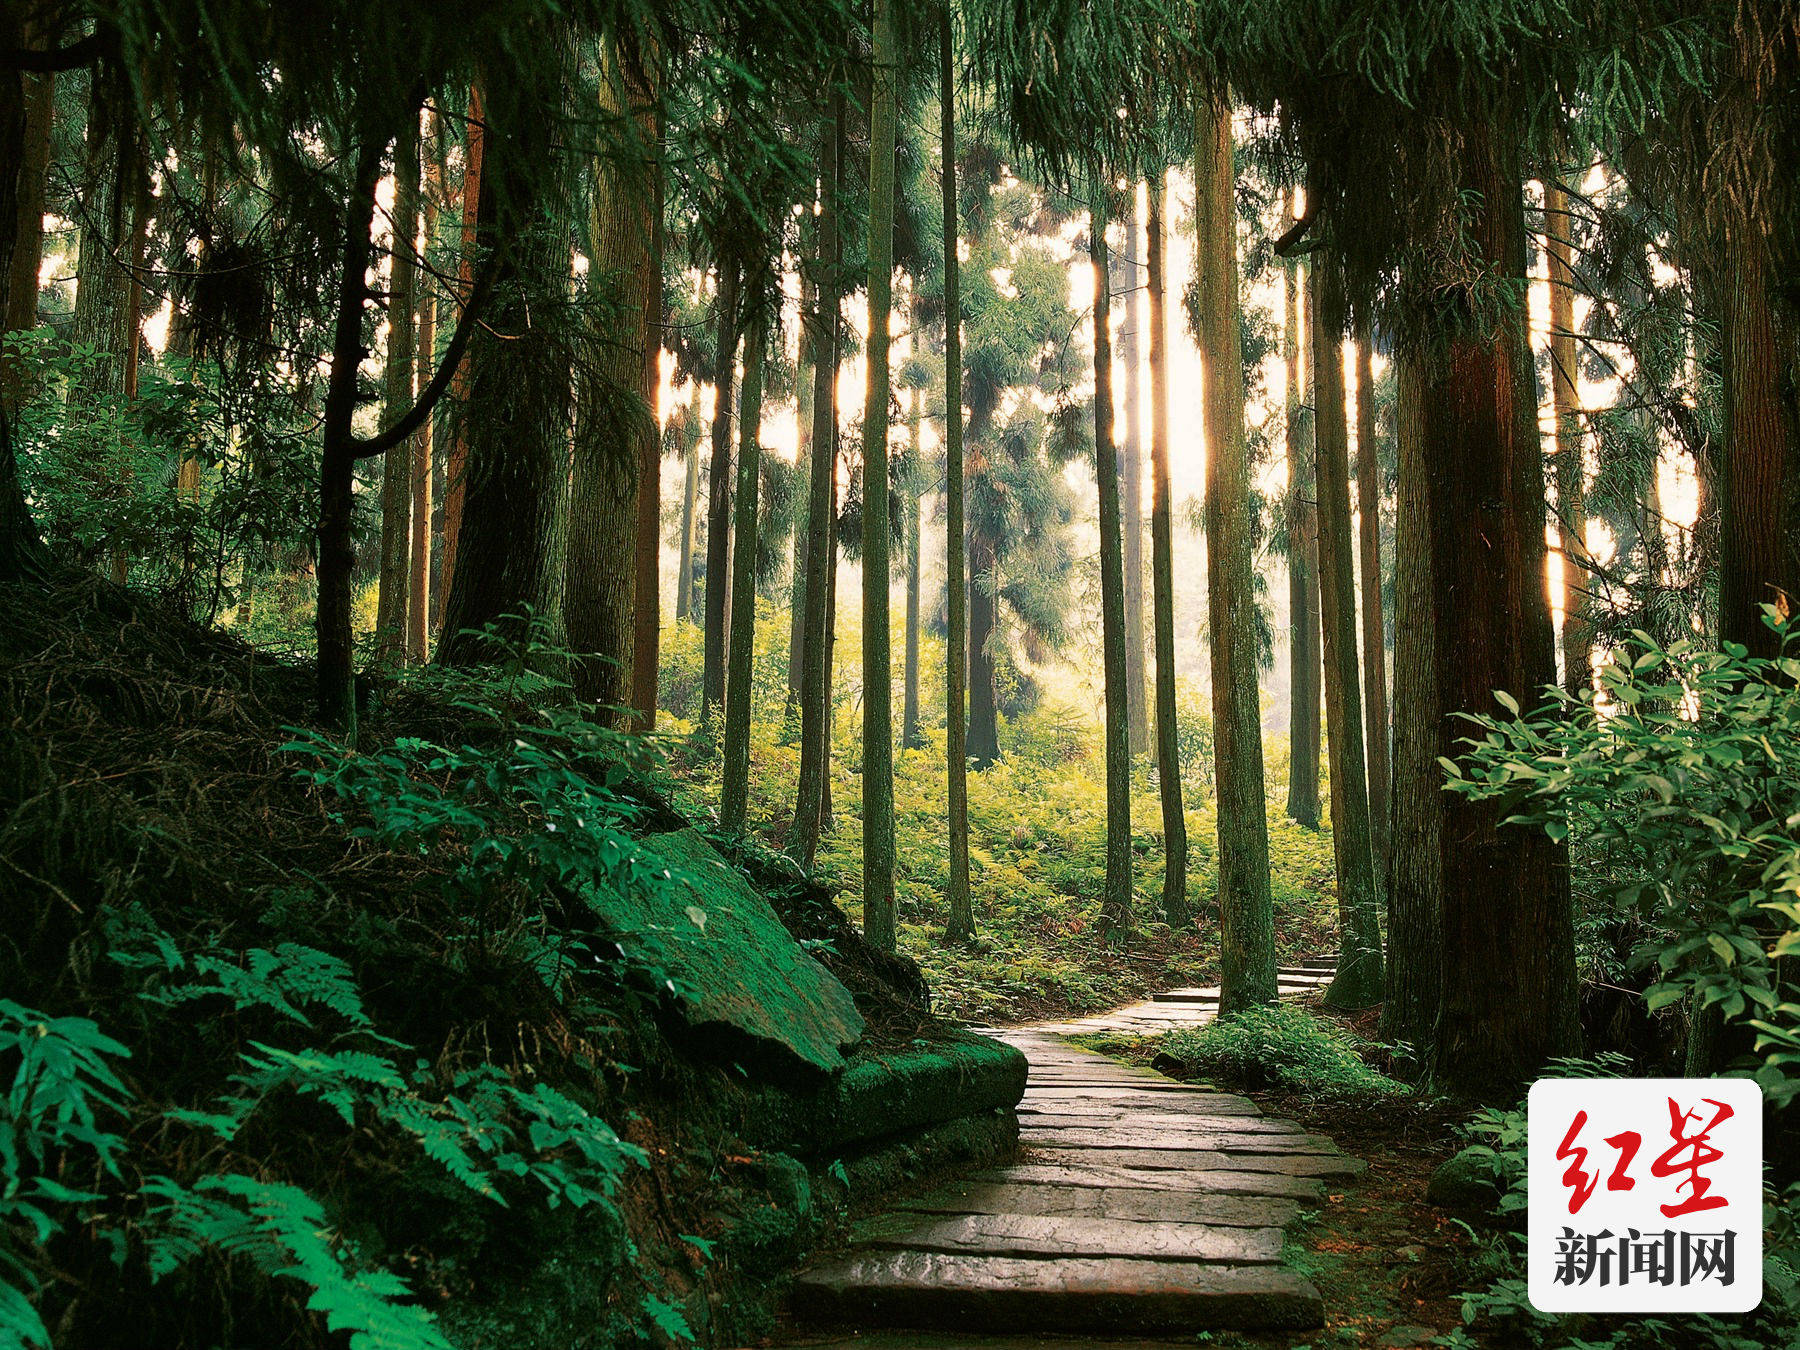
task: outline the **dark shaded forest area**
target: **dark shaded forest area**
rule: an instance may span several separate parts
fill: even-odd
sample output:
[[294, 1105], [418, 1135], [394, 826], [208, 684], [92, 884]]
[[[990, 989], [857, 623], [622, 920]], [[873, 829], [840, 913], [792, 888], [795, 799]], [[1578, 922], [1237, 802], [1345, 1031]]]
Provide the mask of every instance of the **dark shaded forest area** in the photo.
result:
[[[0, 1348], [904, 1346], [1194, 1343], [1240, 1346], [1800, 1347], [1800, 651], [1800, 8], [1791, 0], [1267, 1], [313, 0], [0, 0]], [[1534, 1081], [1751, 1079], [1763, 1093], [1762, 1304], [1746, 1314], [1546, 1313], [1527, 1296], [1527, 1106]]]

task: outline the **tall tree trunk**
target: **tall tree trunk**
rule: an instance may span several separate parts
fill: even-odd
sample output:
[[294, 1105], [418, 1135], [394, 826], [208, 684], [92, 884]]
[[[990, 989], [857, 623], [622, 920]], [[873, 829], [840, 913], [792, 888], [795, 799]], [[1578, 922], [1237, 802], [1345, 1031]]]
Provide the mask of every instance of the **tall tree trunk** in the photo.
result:
[[[817, 312], [817, 277], [822, 261], [815, 195], [800, 220], [799, 307], [800, 327], [796, 376], [796, 477], [801, 484], [810, 485], [818, 352], [812, 324]], [[806, 559], [808, 542], [809, 489], [801, 491], [797, 505], [790, 572], [787, 680], [783, 720], [784, 737], [790, 737], [797, 728], [804, 669]], [[820, 140], [835, 133], [823, 118], [815, 131]]]
[[[921, 436], [923, 389], [914, 389], [911, 393], [908, 423], [910, 456], [908, 481], [904, 484], [905, 540], [905, 602], [902, 733], [901, 744], [906, 750], [923, 745], [919, 730], [919, 681], [921, 570], [920, 547], [922, 503], [922, 487], [919, 481], [922, 450]], [[913, 332], [919, 332], [916, 296], [913, 311]]]
[[737, 350], [740, 273], [738, 259], [722, 247], [718, 261], [717, 328], [714, 363], [715, 404], [711, 430], [708, 494], [706, 568], [703, 620], [704, 632], [702, 695], [702, 723], [722, 706], [726, 691], [725, 651], [730, 547], [732, 405]]
[[[440, 611], [445, 605], [453, 584], [464, 510], [469, 443], [467, 420], [472, 375], [469, 355], [465, 354], [455, 375], [451, 396], [462, 414], [453, 418], [445, 468], [441, 563], [437, 589]], [[479, 84], [470, 87], [465, 166], [461, 188], [461, 236], [459, 254], [459, 290], [463, 305], [468, 304], [472, 294], [476, 252], [480, 239], [480, 209], [486, 141], [486, 127]], [[440, 644], [446, 634], [440, 625]]]
[[[1474, 330], [1465, 299], [1451, 298], [1438, 355], [1429, 369], [1423, 397], [1423, 432], [1430, 460], [1429, 495], [1436, 675], [1441, 700], [1436, 753], [1453, 758], [1469, 728], [1458, 714], [1493, 712], [1495, 689], [1526, 703], [1555, 678], [1554, 638], [1545, 601], [1544, 483], [1524, 314], [1518, 307]], [[1432, 1072], [1440, 1087], [1461, 1095], [1509, 1100], [1550, 1056], [1571, 1053], [1578, 1047], [1573, 931], [1565, 849], [1535, 830], [1504, 825], [1509, 805], [1438, 793], [1444, 954], [1441, 1005], [1432, 1052]], [[1498, 277], [1522, 279], [1526, 273], [1521, 179], [1507, 132], [1485, 124], [1465, 124], [1459, 166], [1461, 201], [1476, 203], [1468, 234], [1478, 262]]]
[[468, 351], [469, 406], [464, 515], [436, 660], [443, 665], [467, 665], [494, 658], [480, 632], [490, 624], [508, 641], [524, 638], [527, 609], [555, 642], [562, 638], [562, 519], [571, 468], [572, 372], [566, 337], [543, 319], [567, 302], [572, 209], [569, 154], [556, 133], [569, 106], [574, 52], [565, 24], [547, 21], [528, 78], [488, 82], [486, 153], [478, 218], [483, 251], [501, 245], [490, 297]]
[[[700, 461], [697, 416], [690, 407], [681, 411], [681, 430], [684, 470], [675, 617], [677, 622], [691, 622], [693, 617], [693, 592], [697, 505]], [[688, 418], [696, 418], [695, 425], [689, 425]]]
[[845, 129], [844, 95], [834, 82], [819, 136], [820, 213], [816, 222], [817, 272], [813, 294], [816, 307], [811, 316], [814, 383], [805, 545], [804, 628], [801, 646], [803, 668], [800, 694], [801, 756], [790, 854], [809, 870], [814, 862], [827, 799], [830, 756], [831, 630], [833, 610], [837, 452], [838, 434], [836, 390], [840, 347], [840, 304], [842, 245], [838, 212], [839, 172]]
[[117, 73], [97, 67], [92, 76], [88, 105], [84, 171], [79, 207], [79, 249], [72, 333], [76, 342], [100, 358], [70, 393], [77, 405], [95, 403], [109, 395], [122, 393], [124, 381], [127, 269], [121, 265], [129, 246], [130, 226], [127, 211], [132, 194], [135, 135], [127, 110], [131, 96]]
[[1156, 739], [1159, 793], [1163, 820], [1165, 865], [1161, 910], [1170, 927], [1184, 927], [1193, 919], [1187, 896], [1187, 839], [1178, 736], [1175, 659], [1170, 450], [1170, 404], [1167, 303], [1167, 239], [1164, 212], [1164, 173], [1159, 169], [1150, 179], [1147, 202], [1149, 363], [1151, 387], [1152, 531], [1152, 575], [1155, 658]]
[[[428, 660], [431, 616], [432, 488], [435, 453], [435, 418], [428, 417], [420, 428], [411, 459], [410, 512], [409, 600], [407, 605], [406, 656], [410, 664], [421, 664]], [[429, 148], [436, 142], [437, 114], [433, 111], [425, 165], [422, 236], [427, 257], [435, 236], [442, 185], [437, 154]], [[437, 361], [436, 340], [437, 290], [428, 280], [419, 297], [417, 368], [420, 372], [435, 371]]]
[[1433, 635], [1435, 627], [1427, 476], [1430, 470], [1422, 420], [1424, 367], [1420, 355], [1408, 352], [1399, 357], [1396, 422], [1399, 464], [1396, 537], [1394, 692], [1395, 769], [1389, 861], [1386, 982], [1380, 1033], [1384, 1041], [1407, 1044], [1415, 1054], [1428, 1047], [1438, 1011], [1442, 962], [1440, 856], [1442, 770], [1436, 760], [1440, 714], [1434, 663]]
[[347, 744], [354, 746], [357, 738], [353, 637], [351, 615], [354, 550], [352, 536], [356, 451], [353, 423], [357, 400], [358, 370], [363, 353], [364, 311], [369, 295], [366, 275], [372, 252], [371, 236], [383, 146], [371, 144], [359, 150], [342, 236], [332, 357], [323, 413], [317, 553], [316, 649], [318, 702], [324, 724], [343, 730]]
[[1228, 1014], [1278, 997], [1258, 693], [1249, 465], [1245, 442], [1231, 105], [1223, 89], [1199, 95], [1195, 117], [1196, 257], [1203, 378], [1203, 435], [1208, 448], [1205, 490], [1218, 833], [1218, 896], [1221, 930], [1221, 1011]]
[[759, 489], [762, 467], [760, 431], [765, 355], [769, 318], [765, 308], [770, 279], [754, 273], [745, 298], [746, 325], [739, 419], [740, 429], [735, 500], [735, 538], [733, 542], [733, 578], [723, 743], [723, 774], [719, 820], [722, 830], [733, 835], [744, 832], [747, 810], [750, 728], [755, 656], [754, 639], [759, 516]]
[[955, 37], [953, 12], [947, 4], [939, 10], [941, 185], [945, 343], [945, 410], [944, 439], [947, 505], [946, 548], [947, 624], [946, 665], [946, 750], [949, 865], [947, 942], [969, 942], [976, 936], [969, 875], [967, 781], [968, 750], [965, 717], [968, 635], [967, 613], [965, 487], [960, 268], [960, 207], [957, 186]]
[[1107, 236], [1110, 179], [1098, 171], [1093, 182], [1089, 247], [1094, 280], [1095, 444], [1099, 526], [1106, 794], [1106, 869], [1100, 925], [1107, 942], [1120, 947], [1130, 939], [1132, 908], [1129, 724], [1127, 694], [1120, 489], [1115, 441], [1110, 301], [1111, 282]]
[[667, 317], [663, 280], [665, 245], [665, 182], [662, 90], [664, 81], [661, 50], [639, 50], [639, 57], [649, 72], [651, 105], [641, 118], [653, 135], [650, 196], [651, 244], [645, 280], [649, 292], [638, 393], [651, 422], [639, 444], [633, 633], [630, 703], [635, 715], [635, 729], [645, 733], [655, 730], [660, 676], [662, 495], [661, 486], [662, 451], [661, 360]]
[[1777, 279], [1766, 222], [1733, 219], [1724, 230], [1723, 307], [1725, 445], [1720, 476], [1720, 640], [1743, 644], [1752, 655], [1772, 657], [1779, 651], [1777, 636], [1763, 622], [1762, 606], [1775, 605], [1785, 614], [1800, 613], [1800, 429], [1791, 388], [1783, 390], [1795, 367], [1794, 320], [1770, 296]]
[[[390, 425], [411, 410], [415, 395], [415, 284], [421, 166], [417, 110], [403, 122], [394, 144], [394, 188], [388, 291], [384, 422]], [[410, 578], [413, 440], [400, 440], [384, 457], [381, 497], [380, 563], [374, 656], [378, 662], [403, 658], [407, 625]]]
[[[660, 440], [653, 410], [662, 296], [654, 245], [657, 158], [655, 53], [622, 53], [617, 37], [602, 44], [599, 78], [601, 118], [625, 128], [627, 142], [596, 158], [589, 221], [592, 276], [611, 286], [614, 305], [593, 337], [593, 378], [579, 414], [568, 500], [569, 541], [563, 572], [564, 620], [576, 660], [572, 673], [576, 697], [607, 710], [632, 704], [640, 553], [640, 493], [654, 497], [660, 464]], [[656, 611], [654, 575], [645, 606]]]
[[1390, 732], [1380, 540], [1381, 528], [1381, 472], [1377, 447], [1371, 327], [1365, 315], [1359, 318], [1356, 341], [1358, 454], [1356, 467], [1360, 565], [1362, 581], [1362, 620], [1365, 732], [1371, 841], [1377, 881], [1386, 877], [1391, 790]]
[[1311, 287], [1314, 315], [1313, 376], [1319, 529], [1319, 569], [1332, 827], [1338, 899], [1340, 949], [1336, 974], [1325, 996], [1328, 1006], [1357, 1009], [1378, 1003], [1383, 991], [1382, 958], [1365, 763], [1357, 651], [1354, 541], [1350, 516], [1348, 436], [1342, 355], [1345, 309], [1338, 259], [1329, 251], [1314, 253]]
[[1317, 514], [1314, 478], [1314, 417], [1305, 399], [1304, 383], [1309, 366], [1310, 333], [1302, 340], [1302, 262], [1289, 258], [1283, 268], [1284, 308], [1283, 355], [1286, 374], [1285, 452], [1288, 475], [1287, 493], [1290, 668], [1290, 763], [1286, 814], [1305, 828], [1316, 828], [1320, 821], [1320, 732], [1321, 664], [1317, 569]]
[[1143, 439], [1141, 416], [1142, 289], [1134, 186], [1130, 191], [1116, 290], [1124, 290], [1126, 314], [1118, 336], [1119, 359], [1124, 373], [1123, 441], [1120, 460], [1120, 487], [1122, 514], [1122, 550], [1127, 710], [1130, 751], [1134, 757], [1150, 747], [1146, 699], [1144, 602]]
[[867, 385], [864, 415], [862, 541], [863, 603], [863, 742], [862, 803], [864, 928], [868, 940], [879, 949], [892, 951], [896, 944], [891, 706], [888, 429], [889, 417], [896, 113], [899, 57], [892, 0], [874, 0], [867, 249], [869, 329], [867, 344]]
[[[12, 434], [15, 392], [0, 380], [0, 584], [13, 585], [41, 582], [48, 574], [49, 558], [24, 496]], [[16, 296], [11, 294], [14, 257], [19, 235], [21, 181], [26, 155], [26, 101], [22, 77], [16, 71], [0, 70], [0, 278], [5, 278], [9, 289], [7, 313], [13, 313]], [[0, 50], [24, 46], [22, 16], [16, 7], [0, 6]], [[32, 284], [35, 310], [35, 273]]]
[[1573, 310], [1575, 278], [1572, 262], [1572, 220], [1568, 194], [1555, 171], [1544, 179], [1545, 240], [1549, 288], [1549, 343], [1558, 534], [1561, 545], [1561, 584], [1563, 676], [1565, 687], [1574, 693], [1591, 684], [1593, 634], [1588, 599], [1591, 580], [1580, 562], [1587, 557], [1585, 530], [1587, 515]]
[[5, 306], [0, 312], [5, 332], [29, 331], [37, 326], [45, 199], [55, 101], [55, 73], [8, 76], [22, 80], [23, 127], [20, 134], [17, 171], [16, 240], [6, 278]]

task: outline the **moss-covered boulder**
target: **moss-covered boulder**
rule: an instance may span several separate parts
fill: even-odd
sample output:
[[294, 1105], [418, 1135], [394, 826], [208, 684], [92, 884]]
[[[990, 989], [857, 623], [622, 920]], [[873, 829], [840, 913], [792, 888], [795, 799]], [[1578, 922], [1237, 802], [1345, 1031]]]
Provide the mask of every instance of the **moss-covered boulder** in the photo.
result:
[[1438, 1207], [1469, 1213], [1491, 1212], [1499, 1201], [1500, 1188], [1491, 1150], [1472, 1146], [1459, 1152], [1435, 1169], [1427, 1185], [1426, 1196], [1428, 1203]]
[[692, 1038], [713, 1052], [764, 1067], [784, 1076], [830, 1074], [845, 1068], [844, 1052], [860, 1040], [865, 1023], [845, 986], [797, 943], [767, 900], [694, 829], [649, 836], [645, 849], [667, 863], [675, 884], [640, 886], [625, 890], [590, 888], [585, 896], [608, 934], [628, 952], [635, 966], [663, 972], [668, 1005]]

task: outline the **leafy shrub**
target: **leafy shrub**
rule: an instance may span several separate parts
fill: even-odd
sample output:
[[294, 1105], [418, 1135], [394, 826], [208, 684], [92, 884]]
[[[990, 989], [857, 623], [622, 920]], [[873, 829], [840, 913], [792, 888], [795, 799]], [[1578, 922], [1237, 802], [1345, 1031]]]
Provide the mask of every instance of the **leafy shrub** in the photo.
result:
[[1276, 1088], [1343, 1103], [1368, 1103], [1394, 1099], [1410, 1091], [1405, 1085], [1370, 1068], [1360, 1055], [1361, 1040], [1340, 1026], [1293, 1006], [1275, 1006], [1247, 1010], [1199, 1027], [1170, 1032], [1164, 1037], [1163, 1052], [1181, 1061], [1192, 1072], [1252, 1088]]
[[1631, 964], [1655, 973], [1646, 998], [1651, 1011], [1683, 1001], [1754, 1029], [1763, 1059], [1757, 1076], [1776, 1105], [1800, 1096], [1800, 996], [1776, 960], [1800, 951], [1800, 845], [1791, 828], [1800, 815], [1800, 658], [1749, 658], [1740, 645], [1717, 651], [1686, 641], [1664, 648], [1640, 631], [1600, 673], [1601, 693], [1552, 691], [1554, 703], [1528, 717], [1503, 693], [1511, 718], [1474, 717], [1479, 734], [1460, 764], [1445, 761], [1450, 788], [1479, 799], [1500, 799], [1514, 809], [1509, 819], [1608, 853], [1612, 891], [1598, 898], [1643, 928]]

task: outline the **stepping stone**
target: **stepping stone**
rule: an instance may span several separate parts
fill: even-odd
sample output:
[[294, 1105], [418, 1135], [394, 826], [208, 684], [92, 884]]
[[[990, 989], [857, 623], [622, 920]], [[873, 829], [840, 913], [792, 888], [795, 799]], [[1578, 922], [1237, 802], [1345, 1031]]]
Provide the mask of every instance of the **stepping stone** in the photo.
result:
[[855, 1237], [860, 1246], [885, 1249], [1021, 1257], [1117, 1257], [1150, 1260], [1234, 1264], [1268, 1264], [1279, 1260], [1283, 1236], [1278, 1228], [1227, 1227], [1187, 1222], [1139, 1222], [1082, 1216], [1044, 1216], [1025, 1213], [934, 1215], [901, 1212], [859, 1225]]
[[1293, 1199], [1187, 1190], [1175, 1191], [1118, 1187], [1080, 1186], [1000, 1180], [952, 1183], [927, 1195], [900, 1201], [903, 1208], [920, 1212], [1094, 1217], [1142, 1223], [1198, 1223], [1259, 1228], [1282, 1228], [1296, 1216], [1299, 1206]]
[[1310, 1200], [1324, 1194], [1324, 1181], [1313, 1177], [1275, 1173], [1228, 1170], [1169, 1170], [1131, 1167], [1092, 1160], [1088, 1155], [1046, 1154], [1042, 1160], [1023, 1163], [1002, 1171], [976, 1172], [969, 1180], [1085, 1188], [1101, 1188], [1244, 1195]]
[[1220, 1150], [1238, 1154], [1334, 1154], [1338, 1151], [1330, 1139], [1314, 1134], [1285, 1134], [1273, 1131], [1214, 1131], [1174, 1128], [1139, 1128], [1131, 1125], [1052, 1128], [1022, 1123], [1021, 1142], [1037, 1147], [1172, 1150]]
[[977, 1331], [1148, 1334], [1215, 1328], [1308, 1329], [1323, 1324], [1322, 1298], [1310, 1282], [1278, 1266], [1229, 1266], [1118, 1258], [1033, 1259], [914, 1251], [857, 1252], [804, 1273], [794, 1283], [795, 1304], [815, 1320]]
[[1289, 1122], [1269, 1118], [1192, 1113], [1115, 1110], [1099, 1110], [1077, 1113], [1071, 1102], [1053, 1105], [1022, 1104], [1018, 1111], [1022, 1126], [1039, 1129], [1070, 1129], [1123, 1128], [1255, 1132], [1288, 1135], [1303, 1134], [1300, 1127]]
[[1350, 1177], [1360, 1174], [1366, 1164], [1341, 1154], [1318, 1154], [1278, 1155], [1206, 1150], [1128, 1148], [1110, 1149], [1053, 1147], [1034, 1141], [1030, 1147], [1046, 1161], [1059, 1162], [1065, 1158], [1082, 1163], [1156, 1170], [1175, 1170], [1260, 1172], [1300, 1177]]
[[1041, 1104], [1046, 1109], [1066, 1110], [1075, 1103], [1090, 1102], [1105, 1110], [1143, 1110], [1160, 1112], [1183, 1109], [1192, 1101], [1196, 1110], [1208, 1115], [1260, 1116], [1260, 1109], [1249, 1099], [1182, 1084], [1172, 1084], [1170, 1089], [1140, 1091], [1135, 1086], [1116, 1088], [1108, 1086], [1074, 1088], [1057, 1085], [1029, 1085], [1021, 1102], [1028, 1108]]

